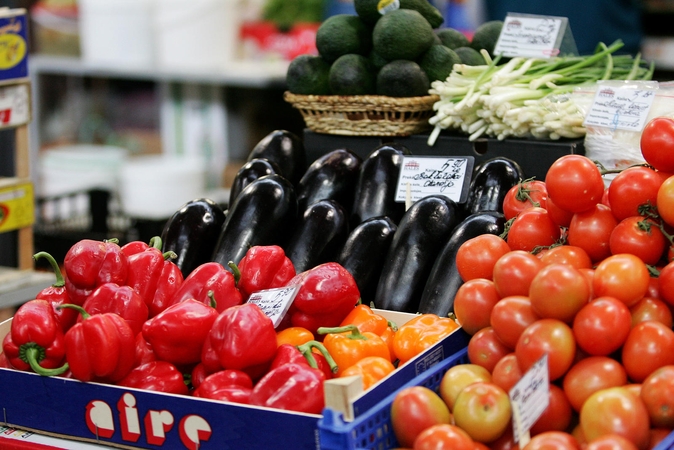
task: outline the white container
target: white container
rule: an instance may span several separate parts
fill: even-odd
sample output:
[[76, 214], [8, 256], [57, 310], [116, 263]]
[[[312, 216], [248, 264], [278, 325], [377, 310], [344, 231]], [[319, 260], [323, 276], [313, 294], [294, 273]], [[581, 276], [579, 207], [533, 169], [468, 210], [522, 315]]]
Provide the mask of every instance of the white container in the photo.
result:
[[154, 55], [152, 25], [152, 13], [154, 6], [155, 0], [78, 0], [79, 9], [80, 39], [82, 58], [84, 62], [94, 65], [133, 68], [149, 68], [153, 66]]
[[129, 158], [122, 167], [120, 175], [120, 200], [123, 212], [128, 216], [135, 218], [148, 219], [167, 219], [186, 202], [204, 196], [206, 175], [205, 164], [201, 158], [172, 156], [168, 155], [150, 155]]

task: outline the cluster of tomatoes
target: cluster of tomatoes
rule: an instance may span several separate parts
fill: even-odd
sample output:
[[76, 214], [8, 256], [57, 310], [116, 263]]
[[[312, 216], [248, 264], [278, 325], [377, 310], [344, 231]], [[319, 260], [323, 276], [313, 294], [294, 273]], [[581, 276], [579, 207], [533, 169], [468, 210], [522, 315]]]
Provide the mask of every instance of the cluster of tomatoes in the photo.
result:
[[[427, 406], [419, 408], [418, 424], [431, 417], [443, 417], [429, 429], [416, 429], [413, 440], [405, 435], [414, 419], [398, 410], [391, 416], [400, 444], [417, 450], [435, 448], [477, 449], [486, 448], [502, 450], [520, 448], [513, 438], [510, 408], [500, 407], [509, 390], [542, 357], [547, 354], [549, 382], [549, 405], [530, 431], [531, 438], [523, 449], [534, 450], [546, 448], [595, 449], [652, 449], [674, 430], [674, 266], [673, 258], [674, 198], [674, 120], [662, 118], [648, 124], [642, 135], [642, 152], [646, 163], [620, 171], [606, 187], [603, 168], [583, 155], [565, 155], [552, 164], [544, 181], [526, 180], [513, 188], [504, 199], [503, 210], [509, 222], [504, 236], [482, 235], [468, 241], [457, 252], [457, 266], [464, 282], [455, 297], [454, 310], [458, 322], [472, 336], [468, 346], [469, 364], [464, 364], [462, 386], [480, 385], [483, 394], [472, 393], [473, 401], [457, 410], [445, 399], [447, 388], [441, 385], [439, 393], [416, 391], [416, 402]], [[437, 401], [433, 395], [445, 400], [449, 415], [448, 421]], [[467, 415], [481, 427], [461, 427]]]

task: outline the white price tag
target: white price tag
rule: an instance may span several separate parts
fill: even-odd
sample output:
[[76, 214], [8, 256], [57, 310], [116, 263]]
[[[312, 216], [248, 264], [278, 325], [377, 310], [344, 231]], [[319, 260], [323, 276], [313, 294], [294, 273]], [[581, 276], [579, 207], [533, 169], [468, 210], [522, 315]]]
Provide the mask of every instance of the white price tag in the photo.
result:
[[493, 54], [501, 54], [508, 57], [549, 58], [559, 54], [562, 37], [560, 31], [565, 32], [569, 20], [563, 17], [529, 15], [525, 14], [508, 14], [504, 21], [503, 27], [496, 44]]
[[299, 290], [299, 284], [287, 287], [271, 289], [256, 292], [251, 295], [247, 302], [257, 304], [268, 317], [272, 320], [274, 327], [278, 326], [288, 310]]
[[528, 370], [509, 392], [510, 399], [513, 412], [513, 433], [515, 442], [520, 444], [521, 449], [525, 446], [529, 439], [529, 430], [549, 405], [549, 382], [548, 359], [546, 354]]
[[413, 202], [430, 195], [443, 195], [458, 203], [465, 201], [467, 194], [474, 163], [473, 156], [450, 157], [404, 156], [399, 178], [395, 201], [400, 202]]
[[609, 85], [603, 85], [599, 83], [593, 102], [585, 118], [584, 125], [605, 127], [613, 130], [618, 129], [639, 132], [643, 130], [655, 97], [655, 89], [640, 89], [632, 87], [616, 87]]
[[30, 94], [28, 84], [19, 84], [0, 87], [0, 128], [12, 127], [27, 124], [30, 120]]

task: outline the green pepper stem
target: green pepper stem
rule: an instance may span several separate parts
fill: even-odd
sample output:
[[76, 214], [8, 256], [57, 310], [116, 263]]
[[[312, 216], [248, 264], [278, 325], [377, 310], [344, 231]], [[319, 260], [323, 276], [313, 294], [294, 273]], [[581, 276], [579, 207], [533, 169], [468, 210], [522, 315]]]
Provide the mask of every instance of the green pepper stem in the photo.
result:
[[307, 360], [310, 366], [317, 369], [317, 363], [312, 353], [312, 349], [314, 348], [318, 349], [325, 358], [330, 368], [332, 373], [337, 373], [338, 367], [334, 359], [330, 354], [326, 347], [321, 343], [315, 340], [313, 340], [297, 346], [298, 349], [303, 355]]
[[346, 333], [350, 333], [347, 337], [351, 339], [367, 340], [368, 338], [360, 332], [357, 325], [350, 324], [352, 325], [348, 325], [340, 327], [319, 327], [317, 331], [318, 334], [329, 334]]
[[151, 238], [149, 242], [149, 246], [160, 250], [162, 249], [162, 240], [160, 236], [155, 236]]
[[62, 273], [58, 264], [53, 256], [47, 252], [42, 251], [37, 253], [33, 257], [36, 261], [40, 258], [44, 258], [48, 261], [52, 268], [55, 274], [56, 278], [56, 282], [51, 287], [62, 287], [66, 284]]
[[239, 269], [237, 264], [232, 261], [228, 261], [228, 266], [231, 270], [234, 277], [235, 283], [238, 287], [238, 283], [241, 277], [241, 273]]
[[179, 256], [174, 252], [172, 251], [168, 251], [164, 253], [163, 252], [163, 256], [165, 261], [171, 259], [175, 259]]
[[68, 363], [65, 363], [62, 367], [51, 369], [43, 368], [39, 363], [44, 357], [44, 349], [38, 346], [34, 343], [28, 343], [24, 349], [22, 359], [29, 364], [32, 370], [36, 373], [42, 376], [54, 376], [61, 375], [69, 369]]
[[207, 297], [208, 296], [210, 300], [209, 305], [215, 309], [217, 305], [217, 302], [215, 298], [214, 292], [213, 290], [209, 290], [207, 293]]
[[84, 320], [90, 317], [90, 314], [82, 307], [78, 305], [74, 304], [65, 303], [58, 306], [57, 309], [65, 308], [69, 308], [77, 310], [81, 315], [82, 319], [83, 320]]

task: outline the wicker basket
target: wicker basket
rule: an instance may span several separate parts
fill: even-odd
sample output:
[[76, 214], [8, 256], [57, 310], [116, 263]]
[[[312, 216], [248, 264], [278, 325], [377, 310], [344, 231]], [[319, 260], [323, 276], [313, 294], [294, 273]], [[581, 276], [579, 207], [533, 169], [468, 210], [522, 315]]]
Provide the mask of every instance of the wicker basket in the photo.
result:
[[286, 91], [283, 98], [300, 111], [308, 128], [315, 132], [328, 134], [358, 136], [407, 136], [425, 131], [432, 127], [427, 121], [434, 115], [433, 104], [439, 100], [439, 96], [433, 95], [418, 97], [392, 97], [372, 95], [354, 96], [322, 95], [298, 95]]

